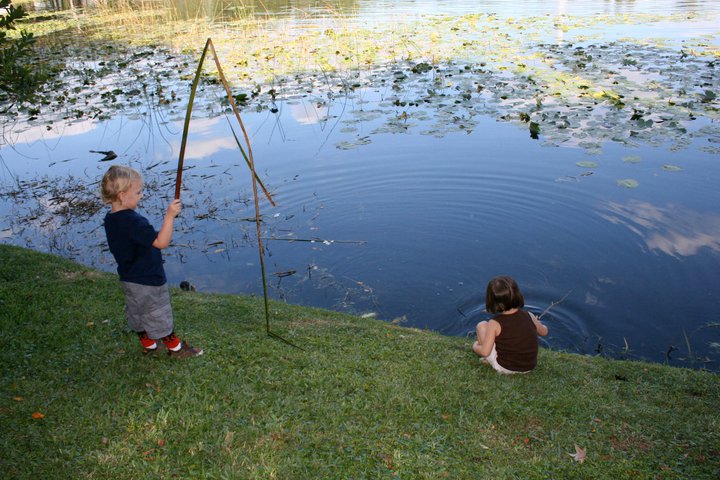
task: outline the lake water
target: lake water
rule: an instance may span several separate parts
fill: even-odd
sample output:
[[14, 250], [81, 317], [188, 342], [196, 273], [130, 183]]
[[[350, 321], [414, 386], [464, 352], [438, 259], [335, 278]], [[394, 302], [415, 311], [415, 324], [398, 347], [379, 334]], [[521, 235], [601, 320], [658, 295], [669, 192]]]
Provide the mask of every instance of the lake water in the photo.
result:
[[[544, 315], [551, 332], [543, 343], [555, 349], [716, 369], [720, 354], [720, 320], [715, 308], [720, 296], [720, 131], [718, 123], [718, 55], [686, 55], [688, 50], [718, 51], [720, 6], [712, 1], [526, 1], [519, 12], [514, 2], [398, 1], [343, 2], [338, 8], [348, 21], [383, 23], [493, 13], [504, 27], [532, 52], [543, 52], [527, 61], [554, 62], [551, 73], [564, 75], [595, 96], [576, 96], [577, 104], [564, 104], [558, 95], [539, 95], [537, 84], [554, 82], [544, 69], [520, 75], [473, 50], [459, 51], [454, 62], [380, 65], [359, 76], [354, 88], [303, 89], [301, 80], [261, 107], [242, 109], [260, 177], [273, 194], [277, 207], [261, 202], [270, 295], [274, 299], [361, 314], [453, 335], [467, 335], [482, 318], [485, 286], [490, 277], [507, 273], [518, 280], [530, 310]], [[0, 241], [57, 253], [108, 271], [115, 271], [101, 225], [105, 209], [97, 210], [96, 183], [109, 165], [96, 151], [115, 150], [119, 162], [143, 171], [149, 193], [139, 209], [158, 226], [172, 192], [187, 95], [167, 105], [149, 98], [106, 118], [18, 120], [5, 126], [5, 140], [0, 147]], [[229, 128], [235, 120], [222, 110], [222, 88], [210, 85], [201, 89], [189, 140], [182, 197], [185, 206], [170, 248], [165, 251], [167, 273], [173, 286], [186, 279], [203, 292], [262, 294], [250, 180]], [[265, 2], [261, 14], [292, 18], [314, 26], [324, 18], [334, 21], [323, 2]], [[519, 18], [545, 36], [524, 35], [507, 17]], [[173, 56], [179, 70], [192, 71], [194, 67]], [[559, 13], [576, 23], [569, 29], [561, 27]], [[643, 20], [629, 23], [617, 20], [629, 14]], [[488, 41], [472, 33], [472, 42]], [[529, 125], [539, 121], [539, 134]]]

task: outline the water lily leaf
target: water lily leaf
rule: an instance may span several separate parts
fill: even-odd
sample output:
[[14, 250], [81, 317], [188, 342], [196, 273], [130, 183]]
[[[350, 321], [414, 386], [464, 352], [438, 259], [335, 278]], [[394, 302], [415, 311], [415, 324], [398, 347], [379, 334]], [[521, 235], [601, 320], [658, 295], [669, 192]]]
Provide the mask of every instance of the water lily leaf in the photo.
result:
[[633, 164], [640, 163], [641, 159], [639, 156], [633, 155], [627, 155], [629, 156], [625, 156], [622, 158], [623, 162]]
[[617, 185], [621, 187], [628, 188], [636, 188], [639, 186], [639, 182], [633, 179], [619, 179], [621, 180], [617, 180]]
[[431, 130], [425, 130], [420, 132], [421, 135], [424, 135], [433, 136], [437, 138], [443, 138], [445, 134], [443, 130], [439, 129], [433, 129]]
[[423, 62], [416, 65], [412, 68], [412, 72], [416, 74], [421, 73], [425, 73], [431, 71], [433, 67], [427, 63]]
[[372, 143], [369, 137], [365, 136], [358, 139], [354, 142], [343, 141], [336, 144], [336, 148], [343, 150], [349, 150], [354, 149], [361, 145], [366, 145]]
[[529, 122], [529, 129], [531, 138], [535, 139], [539, 139], [538, 138], [540, 131], [540, 127], [538, 123], [534, 122]]
[[705, 91], [701, 96], [700, 94], [700, 99], [702, 103], [709, 103], [717, 99], [717, 97], [716, 93], [710, 90], [705, 90]]
[[662, 169], [665, 171], [669, 171], [673, 172], [682, 171], [682, 169], [681, 167], [669, 164], [666, 164], [662, 166]]
[[599, 165], [595, 162], [589, 161], [581, 161], [576, 163], [577, 166], [585, 168], [597, 168], [598, 166]]

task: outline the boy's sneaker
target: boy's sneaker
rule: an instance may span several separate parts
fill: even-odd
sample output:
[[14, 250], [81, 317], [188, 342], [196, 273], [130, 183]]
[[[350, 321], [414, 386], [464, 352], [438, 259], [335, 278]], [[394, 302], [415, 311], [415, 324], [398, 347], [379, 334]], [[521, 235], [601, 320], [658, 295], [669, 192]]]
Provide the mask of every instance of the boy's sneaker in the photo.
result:
[[150, 356], [156, 354], [159, 349], [160, 348], [156, 346], [155, 348], [143, 348], [142, 351], [142, 355], [146, 356]]
[[143, 348], [141, 353], [145, 356], [151, 356], [155, 354], [160, 351], [160, 350], [165, 348], [165, 345], [161, 343], [156, 343], [156, 347], [154, 348]]
[[203, 355], [204, 351], [202, 349], [193, 347], [184, 341], [181, 342], [182, 348], [177, 351], [173, 351], [168, 349], [168, 356], [172, 358], [177, 358], [179, 359], [184, 358], [195, 357]]

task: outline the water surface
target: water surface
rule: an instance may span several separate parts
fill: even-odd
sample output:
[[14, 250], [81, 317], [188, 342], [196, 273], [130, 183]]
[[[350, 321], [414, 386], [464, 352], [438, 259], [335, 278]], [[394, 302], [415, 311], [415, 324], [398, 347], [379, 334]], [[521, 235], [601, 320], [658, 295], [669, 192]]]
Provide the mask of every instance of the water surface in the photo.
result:
[[[601, 82], [603, 63], [624, 66], [607, 84], [633, 88], [637, 97], [656, 95], [664, 106], [661, 112], [614, 105], [610, 96], [583, 99], [576, 105], [556, 105], [550, 95], [536, 112], [527, 77], [518, 80], [470, 58], [413, 73], [410, 64], [374, 68], [354, 89], [294, 90], [261, 107], [243, 109], [261, 179], [272, 191], [278, 207], [261, 203], [271, 297], [287, 301], [362, 314], [454, 335], [466, 335], [486, 314], [483, 309], [485, 283], [494, 275], [509, 274], [518, 280], [531, 310], [545, 315], [551, 334], [543, 341], [551, 348], [715, 369], [719, 354], [718, 319], [712, 308], [720, 294], [719, 130], [717, 117], [700, 108], [684, 111], [657, 84], [678, 95], [690, 89], [703, 109], [718, 103], [707, 91], [718, 91], [718, 70], [712, 58], [683, 58], [682, 49], [692, 41], [717, 45], [716, 2], [525, 2], [521, 12], [510, 2], [367, 2], [351, 2], [338, 7], [351, 20], [378, 22], [478, 13], [533, 18], [564, 14], [589, 19], [585, 29], [556, 30], [532, 47], [568, 65], [556, 70], [576, 71], [579, 60], [599, 67], [578, 71], [587, 81]], [[104, 210], [97, 210], [96, 183], [109, 165], [96, 151], [115, 150], [118, 161], [143, 171], [149, 193], [140, 210], [158, 225], [171, 195], [185, 104], [181, 100], [159, 105], [149, 99], [111, 116], [53, 124], [19, 121], [7, 130], [1, 156], [0, 237], [2, 241], [58, 253], [111, 272], [115, 269], [101, 227]], [[262, 294], [249, 176], [229, 128], [235, 120], [223, 113], [220, 87], [204, 87], [190, 136], [182, 198], [185, 205], [171, 248], [165, 251], [167, 274], [172, 285], [188, 279], [199, 291]], [[262, 13], [301, 19], [331, 19], [323, 2], [270, 3]], [[591, 22], [599, 14], [614, 18], [627, 14], [665, 15], [638, 25]], [[549, 112], [536, 136], [518, 116]], [[681, 22], [666, 15], [701, 13], [695, 21]], [[666, 43], [646, 46], [636, 39], [662, 36]]]

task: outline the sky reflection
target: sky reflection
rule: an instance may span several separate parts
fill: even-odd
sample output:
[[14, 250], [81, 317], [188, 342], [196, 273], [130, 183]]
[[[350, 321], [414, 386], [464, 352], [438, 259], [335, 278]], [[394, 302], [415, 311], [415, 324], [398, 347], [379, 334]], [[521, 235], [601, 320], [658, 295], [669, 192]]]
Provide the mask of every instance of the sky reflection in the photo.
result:
[[613, 224], [623, 225], [642, 239], [649, 250], [662, 252], [673, 257], [684, 257], [698, 254], [702, 249], [706, 248], [716, 252], [720, 252], [720, 215], [716, 213], [703, 213], [675, 204], [669, 204], [665, 207], [660, 207], [647, 202], [633, 200], [625, 204], [614, 202], [609, 202], [601, 216]]

